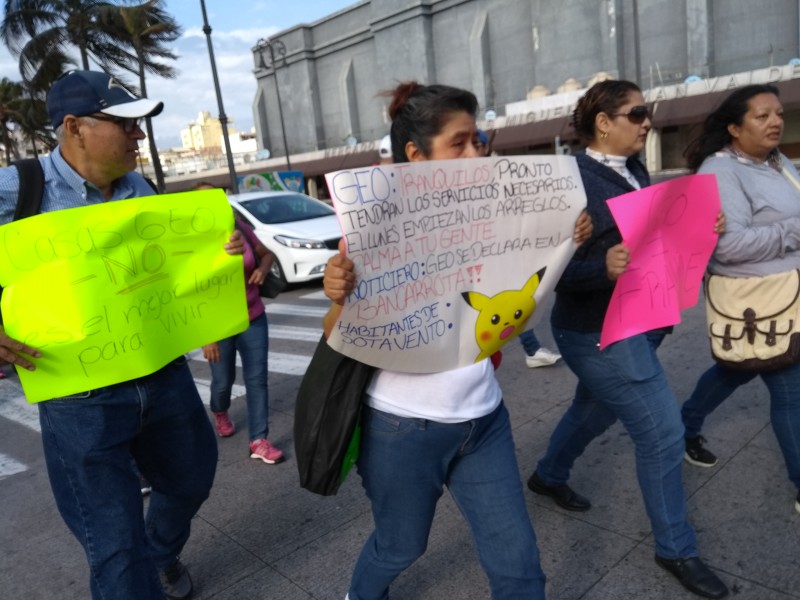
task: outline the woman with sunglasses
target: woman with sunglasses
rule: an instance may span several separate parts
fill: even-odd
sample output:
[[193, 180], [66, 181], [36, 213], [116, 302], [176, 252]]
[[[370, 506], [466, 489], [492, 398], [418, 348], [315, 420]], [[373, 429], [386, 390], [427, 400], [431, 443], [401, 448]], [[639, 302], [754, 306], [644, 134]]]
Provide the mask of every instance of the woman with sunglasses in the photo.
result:
[[547, 449], [527, 485], [535, 493], [551, 497], [560, 507], [574, 511], [587, 511], [591, 503], [566, 485], [573, 465], [589, 444], [619, 419], [635, 445], [637, 477], [655, 540], [657, 563], [675, 576], [688, 591], [709, 598], [721, 598], [729, 593], [724, 583], [699, 559], [694, 531], [689, 523], [681, 475], [683, 452], [683, 427], [678, 406], [656, 352], [666, 332], [659, 330], [636, 335], [599, 350], [600, 334], [605, 315], [617, 278], [625, 271], [630, 257], [606, 203], [608, 199], [649, 186], [649, 174], [636, 156], [644, 147], [652, 123], [640, 89], [632, 82], [608, 80], [593, 85], [579, 101], [573, 115], [573, 124], [579, 136], [589, 144], [585, 152], [576, 156], [587, 196], [587, 209], [594, 225], [592, 236], [575, 253], [556, 287], [556, 299], [551, 315], [552, 333], [564, 360], [579, 379], [573, 402], [554, 430]]
[[[735, 277], [762, 277], [800, 268], [800, 176], [790, 161], [778, 148], [784, 128], [783, 109], [775, 86], [767, 84], [744, 86], [733, 92], [705, 120], [702, 131], [689, 145], [686, 152], [688, 166], [693, 172], [712, 173], [716, 176], [722, 204], [730, 224], [719, 241], [709, 264], [710, 273]], [[716, 363], [701, 376], [691, 396], [682, 407], [683, 421], [686, 427], [686, 461], [696, 466], [713, 467], [717, 462], [717, 457], [703, 446], [704, 439], [700, 434], [705, 418], [739, 387], [760, 376], [770, 392], [771, 421], [791, 481], [797, 490], [794, 509], [800, 511], [800, 363], [773, 370], [757, 371], [734, 370]], [[762, 314], [758, 303], [753, 303], [758, 315]]]

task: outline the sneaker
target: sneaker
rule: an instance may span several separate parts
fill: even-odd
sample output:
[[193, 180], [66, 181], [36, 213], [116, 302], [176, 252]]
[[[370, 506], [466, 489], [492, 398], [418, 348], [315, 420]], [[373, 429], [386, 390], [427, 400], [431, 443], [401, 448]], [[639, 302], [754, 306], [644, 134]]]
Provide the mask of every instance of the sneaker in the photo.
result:
[[5, 373], [1, 370], [0, 371], [0, 379], [2, 379], [6, 378], [6, 377]]
[[139, 478], [140, 482], [141, 494], [143, 497], [149, 495], [152, 490], [152, 486], [144, 476], [140, 475]]
[[551, 351], [543, 347], [536, 351], [534, 355], [530, 355], [526, 356], [526, 364], [528, 368], [534, 368], [553, 365], [562, 358], [559, 353]]
[[166, 596], [170, 600], [186, 600], [191, 597], [193, 590], [193, 585], [188, 571], [178, 558], [172, 565], [165, 569], [159, 571], [161, 584]]
[[800, 489], [796, 498], [795, 507], [796, 512], [800, 513]]
[[268, 464], [276, 464], [281, 462], [285, 459], [282, 451], [270, 444], [270, 442], [263, 438], [253, 441], [251, 441], [249, 445], [251, 454], [249, 458], [258, 459]]
[[214, 412], [215, 426], [217, 432], [220, 437], [227, 437], [232, 436], [235, 431], [234, 426], [229, 417], [227, 411], [222, 412]]
[[687, 463], [700, 467], [709, 468], [715, 466], [718, 461], [717, 457], [711, 452], [702, 446], [708, 441], [702, 436], [685, 439], [685, 453], [684, 457]]

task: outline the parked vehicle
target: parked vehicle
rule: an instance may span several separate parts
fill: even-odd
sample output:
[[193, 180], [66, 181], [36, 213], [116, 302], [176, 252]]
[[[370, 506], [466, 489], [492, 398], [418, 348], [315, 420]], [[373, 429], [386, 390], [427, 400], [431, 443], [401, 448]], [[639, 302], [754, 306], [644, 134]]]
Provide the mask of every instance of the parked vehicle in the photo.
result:
[[253, 229], [256, 235], [275, 257], [272, 268], [274, 274], [288, 283], [305, 282], [322, 277], [328, 258], [336, 253], [342, 233], [334, 210], [326, 204], [301, 193], [286, 191], [259, 191], [229, 195], [229, 200], [233, 208]]

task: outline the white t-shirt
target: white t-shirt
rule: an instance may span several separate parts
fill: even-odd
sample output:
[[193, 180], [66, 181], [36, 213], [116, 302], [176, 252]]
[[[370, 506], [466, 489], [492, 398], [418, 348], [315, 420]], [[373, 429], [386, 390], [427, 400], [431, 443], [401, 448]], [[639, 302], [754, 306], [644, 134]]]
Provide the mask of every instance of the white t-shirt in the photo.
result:
[[370, 407], [402, 417], [423, 419], [445, 423], [462, 422], [486, 416], [495, 410], [502, 400], [502, 393], [494, 374], [494, 367], [489, 359], [458, 369], [429, 374], [416, 374], [377, 370], [367, 390], [367, 403]]

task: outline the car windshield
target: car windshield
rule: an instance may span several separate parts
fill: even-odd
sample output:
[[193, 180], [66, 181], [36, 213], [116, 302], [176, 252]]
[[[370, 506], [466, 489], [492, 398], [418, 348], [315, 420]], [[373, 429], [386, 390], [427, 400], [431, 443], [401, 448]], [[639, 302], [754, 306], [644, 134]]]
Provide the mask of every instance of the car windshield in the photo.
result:
[[323, 217], [335, 214], [334, 210], [326, 205], [301, 194], [288, 193], [279, 195], [273, 195], [239, 201], [240, 205], [252, 214], [256, 219], [265, 224], [279, 224]]

